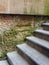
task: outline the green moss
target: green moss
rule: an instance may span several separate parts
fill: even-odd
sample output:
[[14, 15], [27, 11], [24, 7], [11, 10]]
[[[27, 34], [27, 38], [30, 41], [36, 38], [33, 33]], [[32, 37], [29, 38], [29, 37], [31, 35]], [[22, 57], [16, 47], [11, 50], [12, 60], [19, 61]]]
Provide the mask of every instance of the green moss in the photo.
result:
[[2, 41], [2, 35], [0, 33], [0, 45]]
[[36, 10], [31, 7], [30, 12], [30, 14], [35, 14], [36, 12], [34, 11]]
[[4, 50], [0, 55], [0, 60], [6, 56], [7, 52], [7, 50]]
[[49, 15], [49, 1], [47, 0], [45, 2], [45, 7], [44, 12], [45, 10], [45, 15]]
[[27, 9], [28, 8], [24, 7], [24, 14], [27, 14]]
[[16, 26], [14, 26], [9, 29], [11, 30], [4, 31], [2, 36], [0, 38], [1, 38], [1, 42], [3, 42], [3, 45], [8, 46], [10, 46], [15, 45], [24, 41], [25, 37], [31, 35], [33, 31], [32, 27], [27, 28], [29, 29], [24, 28], [26, 29], [17, 29]]

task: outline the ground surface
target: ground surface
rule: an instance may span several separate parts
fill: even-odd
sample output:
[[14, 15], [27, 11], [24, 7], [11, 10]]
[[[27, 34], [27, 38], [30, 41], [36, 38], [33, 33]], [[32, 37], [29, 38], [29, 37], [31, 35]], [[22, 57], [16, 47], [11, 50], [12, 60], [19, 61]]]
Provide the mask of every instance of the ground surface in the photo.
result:
[[17, 23], [15, 22], [0, 22], [0, 36], [1, 34], [0, 41], [0, 58], [4, 57], [7, 52], [15, 50], [15, 48], [16, 44], [20, 43], [24, 41], [25, 37], [31, 35], [31, 33], [32, 27], [30, 26], [24, 26], [20, 27], [15, 25]]
[[[1, 36], [3, 32], [10, 29], [10, 27], [14, 24], [16, 23], [14, 22], [0, 22], [0, 34]], [[0, 58], [1, 56], [3, 51], [5, 47], [6, 46], [2, 46], [0, 43]], [[9, 47], [8, 46], [8, 48], [9, 48]]]

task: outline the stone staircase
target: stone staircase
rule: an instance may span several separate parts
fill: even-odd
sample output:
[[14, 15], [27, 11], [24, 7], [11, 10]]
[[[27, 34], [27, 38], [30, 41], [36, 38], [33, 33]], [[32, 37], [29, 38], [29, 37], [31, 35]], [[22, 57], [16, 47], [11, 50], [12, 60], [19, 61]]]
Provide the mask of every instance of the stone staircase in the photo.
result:
[[44, 23], [41, 25], [43, 28], [44, 29], [39, 29], [34, 31], [34, 36], [26, 37], [26, 41], [22, 44], [16, 46], [17, 50], [18, 51], [8, 52], [7, 55], [7, 59], [0, 61], [0, 65], [49, 65], [49, 23]]

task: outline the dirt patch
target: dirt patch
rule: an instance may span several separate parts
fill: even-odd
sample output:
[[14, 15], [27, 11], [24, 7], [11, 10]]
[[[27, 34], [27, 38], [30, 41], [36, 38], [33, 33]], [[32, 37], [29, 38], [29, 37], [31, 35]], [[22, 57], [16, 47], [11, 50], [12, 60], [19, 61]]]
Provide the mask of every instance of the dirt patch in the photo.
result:
[[2, 33], [6, 30], [9, 30], [10, 28], [15, 22], [0, 22], [0, 33]]

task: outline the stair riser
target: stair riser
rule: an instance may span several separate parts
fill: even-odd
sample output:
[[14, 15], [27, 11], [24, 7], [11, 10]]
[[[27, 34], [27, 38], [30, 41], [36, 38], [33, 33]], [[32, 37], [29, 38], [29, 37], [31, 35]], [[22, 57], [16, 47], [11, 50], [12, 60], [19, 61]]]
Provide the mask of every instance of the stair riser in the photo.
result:
[[37, 64], [26, 54], [21, 50], [18, 48], [17, 47], [17, 51], [27, 62], [31, 65], [39, 65]]
[[49, 27], [47, 26], [42, 26], [44, 30], [45, 30], [49, 31]]
[[9, 64], [9, 65], [13, 65], [13, 64], [9, 58], [7, 56], [7, 60]]
[[36, 32], [35, 34], [34, 32], [34, 36], [38, 37], [45, 40], [49, 41], [49, 36], [44, 34], [38, 33]]
[[49, 57], [49, 50], [35, 43], [28, 40], [25, 42], [30, 46], [34, 48], [40, 52], [48, 57]]

